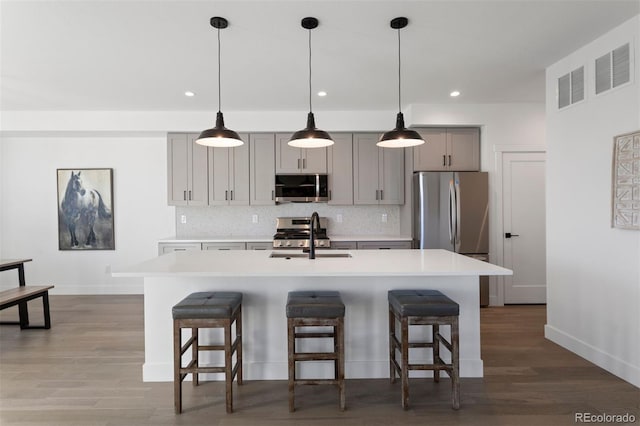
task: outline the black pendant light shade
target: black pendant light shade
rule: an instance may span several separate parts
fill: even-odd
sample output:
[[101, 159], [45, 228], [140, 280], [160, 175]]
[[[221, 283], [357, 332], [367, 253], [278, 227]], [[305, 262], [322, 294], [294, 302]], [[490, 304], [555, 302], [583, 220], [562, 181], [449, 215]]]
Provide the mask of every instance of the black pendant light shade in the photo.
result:
[[420, 145], [425, 142], [422, 138], [416, 131], [405, 128], [404, 119], [401, 109], [401, 67], [400, 44], [400, 30], [408, 25], [408, 19], [404, 17], [397, 17], [390, 21], [390, 28], [398, 30], [398, 105], [399, 111], [396, 120], [396, 127], [392, 130], [387, 132], [382, 135], [377, 145], [384, 148], [400, 148]]
[[205, 130], [201, 133], [196, 141], [197, 144], [214, 147], [233, 147], [243, 145], [243, 141], [235, 131], [228, 129], [224, 126], [224, 119], [221, 110], [221, 97], [220, 92], [221, 88], [220, 67], [220, 29], [227, 28], [228, 22], [225, 18], [219, 17], [212, 17], [210, 21], [211, 25], [218, 30], [218, 109], [215, 127], [210, 129]]
[[306, 128], [298, 131], [293, 134], [288, 143], [289, 146], [304, 148], [317, 148], [329, 146], [335, 144], [328, 133], [315, 127], [315, 118], [312, 111], [311, 98], [311, 30], [318, 26], [318, 20], [313, 17], [307, 17], [301, 20], [302, 28], [309, 30], [309, 110]]

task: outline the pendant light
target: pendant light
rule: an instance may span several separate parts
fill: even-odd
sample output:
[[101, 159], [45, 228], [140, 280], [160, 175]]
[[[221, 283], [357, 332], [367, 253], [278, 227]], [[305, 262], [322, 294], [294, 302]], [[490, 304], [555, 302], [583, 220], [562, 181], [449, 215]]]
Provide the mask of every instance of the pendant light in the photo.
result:
[[210, 129], [205, 130], [201, 133], [196, 141], [197, 144], [214, 147], [233, 147], [243, 145], [243, 141], [235, 131], [228, 129], [224, 126], [224, 119], [221, 110], [221, 98], [220, 45], [220, 30], [228, 27], [228, 22], [225, 18], [219, 17], [212, 17], [210, 21], [211, 26], [217, 29], [218, 53], [218, 109], [215, 127]]
[[318, 26], [318, 20], [313, 17], [307, 17], [302, 19], [301, 24], [303, 28], [309, 30], [309, 111], [307, 119], [307, 125], [305, 129], [295, 132], [289, 140], [288, 145], [301, 148], [317, 148], [329, 146], [335, 144], [328, 133], [315, 127], [315, 119], [312, 110], [312, 105], [311, 101], [312, 97], [311, 80], [311, 30]]
[[408, 19], [405, 17], [397, 17], [390, 21], [390, 27], [397, 30], [398, 36], [398, 103], [399, 111], [396, 120], [396, 127], [392, 130], [387, 132], [382, 135], [377, 145], [384, 148], [399, 148], [415, 146], [423, 144], [424, 140], [416, 131], [405, 128], [404, 119], [401, 109], [401, 75], [400, 34], [400, 30], [408, 25]]

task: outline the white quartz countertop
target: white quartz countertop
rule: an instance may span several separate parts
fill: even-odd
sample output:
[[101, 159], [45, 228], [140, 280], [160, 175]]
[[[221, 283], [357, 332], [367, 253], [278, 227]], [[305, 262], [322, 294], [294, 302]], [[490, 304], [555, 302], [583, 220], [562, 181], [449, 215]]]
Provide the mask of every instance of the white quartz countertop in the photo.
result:
[[512, 271], [492, 264], [480, 261], [445, 250], [407, 250], [317, 250], [317, 253], [348, 253], [352, 256], [348, 258], [317, 258], [313, 260], [306, 258], [270, 258], [271, 253], [298, 253], [298, 250], [276, 251], [185, 251], [169, 253], [132, 266], [114, 267], [112, 273], [114, 277], [244, 277], [304, 276], [313, 277], [340, 276], [468, 276], [491, 275], [511, 275]]
[[[215, 242], [273, 242], [273, 235], [268, 236], [218, 236], [204, 237], [200, 236], [174, 237], [167, 237], [157, 241], [161, 243], [192, 243]], [[409, 236], [391, 235], [333, 235], [329, 234], [329, 238], [333, 241], [410, 241], [413, 239]]]

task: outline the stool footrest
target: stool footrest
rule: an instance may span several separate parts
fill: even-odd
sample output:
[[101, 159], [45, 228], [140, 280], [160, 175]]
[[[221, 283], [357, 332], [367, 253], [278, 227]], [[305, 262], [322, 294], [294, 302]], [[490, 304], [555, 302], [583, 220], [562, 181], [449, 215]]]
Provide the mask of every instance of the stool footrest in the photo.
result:
[[331, 379], [295, 379], [294, 382], [297, 385], [326, 385], [324, 384], [331, 385], [339, 385], [340, 381], [339, 380]]
[[337, 353], [327, 353], [320, 352], [316, 353], [293, 353], [293, 361], [303, 361], [324, 360], [337, 360], [339, 356]]
[[294, 335], [295, 338], [331, 338], [335, 337], [335, 333], [331, 332], [295, 332]]

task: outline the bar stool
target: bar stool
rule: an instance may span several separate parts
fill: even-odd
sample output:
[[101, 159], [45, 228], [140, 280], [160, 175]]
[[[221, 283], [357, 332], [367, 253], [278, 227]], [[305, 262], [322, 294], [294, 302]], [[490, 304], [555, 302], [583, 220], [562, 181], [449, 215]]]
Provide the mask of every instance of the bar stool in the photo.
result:
[[[288, 374], [289, 408], [290, 413], [295, 410], [294, 395], [296, 385], [305, 385], [328, 384], [337, 385], [339, 390], [339, 405], [341, 410], [345, 410], [344, 357], [344, 321], [345, 307], [338, 291], [293, 291], [288, 293], [286, 310], [288, 329]], [[297, 379], [296, 374], [296, 362], [311, 361], [334, 360], [334, 379]], [[333, 338], [333, 352], [296, 352], [296, 340], [304, 338]], [[332, 331], [326, 332], [298, 331], [295, 327], [332, 327]]]
[[[198, 373], [225, 373], [226, 391], [226, 413], [233, 413], [232, 382], [236, 376], [238, 385], [242, 385], [242, 293], [236, 292], [199, 292], [191, 294], [174, 306], [172, 310], [174, 329], [174, 398], [175, 414], [182, 413], [182, 382], [188, 374], [192, 374], [193, 386], [198, 386]], [[224, 328], [224, 345], [199, 345], [198, 328]], [[224, 351], [225, 357], [224, 366], [199, 366], [199, 351]], [[186, 367], [182, 367], [182, 355], [191, 347], [191, 360]], [[186, 343], [182, 345], [182, 328], [191, 328], [191, 336]], [[235, 338], [232, 343], [232, 325], [235, 321]], [[232, 356], [236, 353], [236, 363], [232, 368]]]
[[[396, 373], [401, 377], [402, 389], [402, 407], [408, 410], [409, 392], [409, 370], [433, 370], [435, 383], [440, 381], [440, 370], [444, 370], [451, 378], [452, 386], [452, 408], [458, 410], [460, 403], [459, 365], [459, 333], [458, 329], [459, 305], [455, 302], [437, 290], [392, 290], [388, 292], [389, 310], [389, 336], [390, 374], [391, 382], [395, 383]], [[427, 325], [432, 327], [432, 342], [409, 342], [409, 325]], [[409, 363], [409, 348], [431, 348], [433, 355], [433, 363], [429, 364]], [[445, 363], [440, 356], [440, 343], [451, 352], [451, 363]], [[450, 343], [441, 335], [439, 329], [440, 325], [449, 325], [451, 332]], [[400, 339], [396, 334], [396, 321], [400, 322]], [[400, 365], [396, 359], [396, 350], [401, 352], [401, 360]]]

